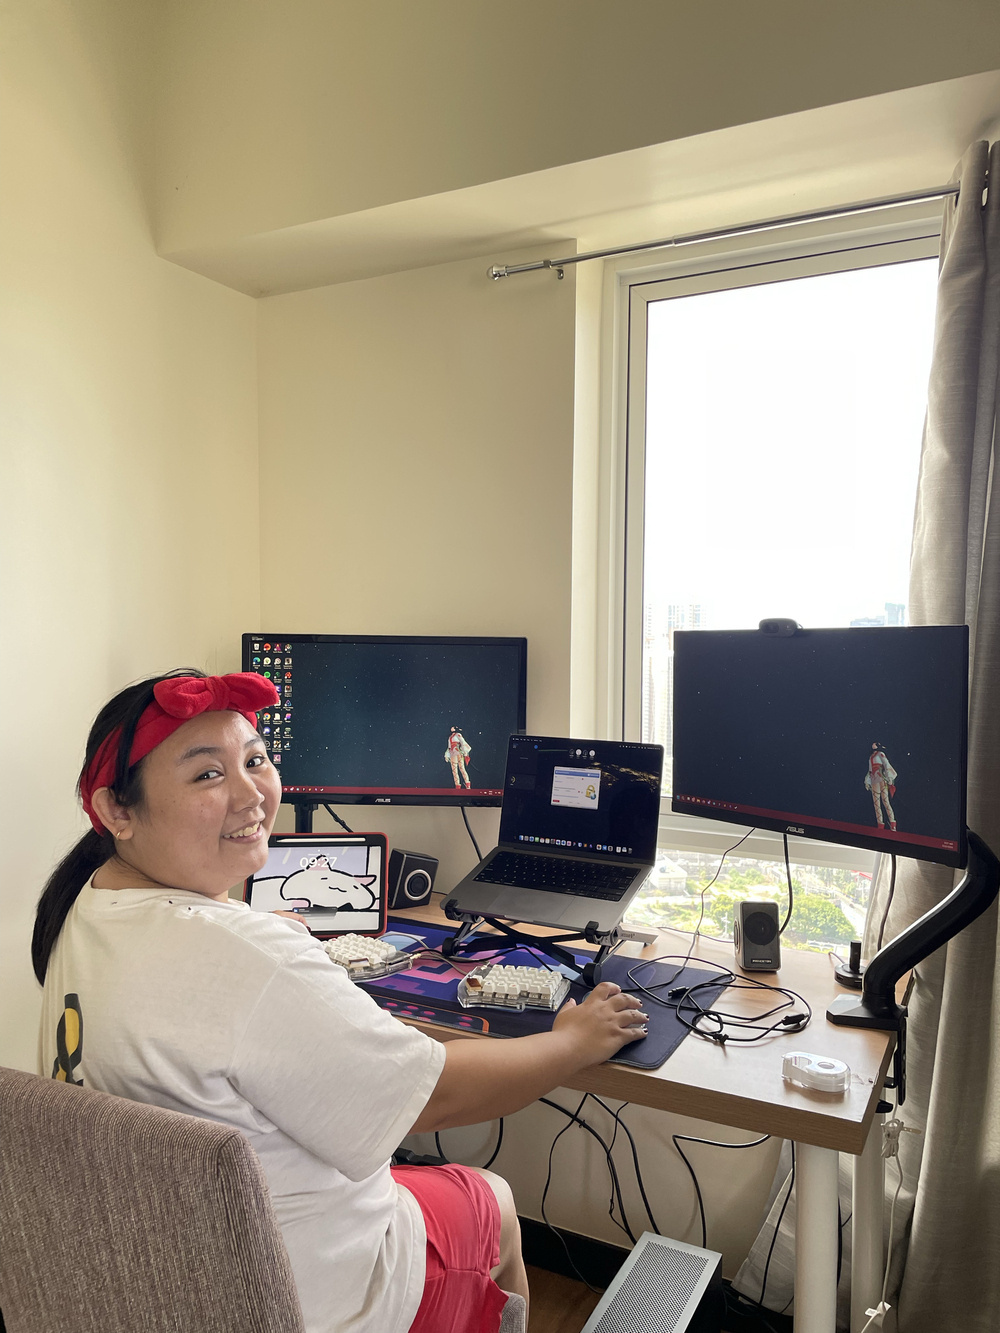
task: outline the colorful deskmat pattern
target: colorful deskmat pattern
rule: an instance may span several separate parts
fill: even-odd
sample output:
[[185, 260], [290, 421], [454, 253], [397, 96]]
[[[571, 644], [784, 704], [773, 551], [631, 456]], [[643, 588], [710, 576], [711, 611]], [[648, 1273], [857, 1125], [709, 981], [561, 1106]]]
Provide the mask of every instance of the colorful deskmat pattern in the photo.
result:
[[[465, 1031], [512, 1037], [550, 1030], [555, 1016], [550, 1011], [488, 1009], [471, 1012], [462, 1008], [457, 998], [457, 986], [462, 977], [480, 963], [494, 958], [507, 964], [527, 966], [557, 966], [549, 958], [527, 948], [508, 951], [501, 956], [495, 952], [495, 937], [483, 937], [484, 948], [464, 950], [459, 958], [425, 957], [411, 970], [362, 984], [382, 1007], [400, 1017], [453, 1027]], [[687, 1031], [670, 1007], [648, 1003], [649, 1036], [625, 1047], [613, 1059], [618, 1063], [646, 1069], [659, 1067], [683, 1039]], [[402, 950], [412, 950], [422, 945], [435, 950], [455, 930], [390, 917], [388, 930], [382, 939]], [[686, 968], [678, 972], [674, 964], [652, 963], [644, 967], [640, 980], [647, 988], [668, 980], [673, 984], [690, 985], [712, 977], [712, 972], [703, 968]], [[626, 988], [632, 984], [626, 974], [639, 960], [612, 956], [604, 963], [602, 977]], [[570, 996], [580, 1003], [589, 992], [571, 969], [558, 968], [571, 980]], [[722, 984], [702, 992], [702, 1002], [707, 1006], [725, 989]], [[583, 964], [591, 955], [573, 953]]]

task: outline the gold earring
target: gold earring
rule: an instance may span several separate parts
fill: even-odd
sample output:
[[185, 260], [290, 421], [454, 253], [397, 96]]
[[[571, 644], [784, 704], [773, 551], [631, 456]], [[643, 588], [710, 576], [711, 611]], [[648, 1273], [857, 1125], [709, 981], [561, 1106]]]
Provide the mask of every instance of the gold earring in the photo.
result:
[[122, 829], [115, 833], [116, 840], [120, 840], [123, 836], [126, 830]]

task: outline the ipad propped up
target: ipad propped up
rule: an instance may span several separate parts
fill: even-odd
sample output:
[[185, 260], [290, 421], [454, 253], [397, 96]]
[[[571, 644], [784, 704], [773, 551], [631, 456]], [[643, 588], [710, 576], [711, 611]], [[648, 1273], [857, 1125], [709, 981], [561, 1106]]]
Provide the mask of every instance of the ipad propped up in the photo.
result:
[[386, 930], [387, 906], [387, 845], [384, 833], [299, 833], [271, 835], [266, 866], [244, 883], [244, 900], [254, 911], [295, 911], [319, 940], [345, 934], [380, 935]]

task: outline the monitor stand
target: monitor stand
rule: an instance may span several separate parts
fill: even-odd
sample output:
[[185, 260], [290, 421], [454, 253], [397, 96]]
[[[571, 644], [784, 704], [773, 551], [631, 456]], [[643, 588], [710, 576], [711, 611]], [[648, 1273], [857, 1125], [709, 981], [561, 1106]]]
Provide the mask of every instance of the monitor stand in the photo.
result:
[[293, 806], [295, 814], [295, 833], [313, 833], [313, 815], [319, 807], [319, 802], [311, 801], [296, 801]]
[[[442, 942], [441, 950], [445, 957], [451, 957], [470, 944], [474, 932], [482, 925], [488, 925], [507, 939], [497, 942], [500, 949], [528, 948], [547, 955], [562, 965], [571, 969], [590, 987], [598, 984], [603, 960], [616, 949], [625, 937], [617, 926], [609, 932], [599, 932], [596, 922], [591, 922], [582, 930], [551, 936], [542, 936], [526, 933], [502, 919], [462, 911], [456, 907], [454, 899], [447, 899], [443, 905], [443, 911], [450, 920], [462, 923], [457, 931]], [[561, 946], [571, 941], [583, 941], [599, 949], [593, 959], [582, 965], [570, 951]], [[482, 948], [482, 942], [477, 939], [475, 947]]]
[[827, 1018], [834, 1024], [897, 1032], [897, 1042], [894, 1057], [894, 1074], [899, 1103], [905, 1100], [905, 1059], [906, 1009], [896, 1002], [896, 986], [902, 976], [952, 938], [984, 912], [992, 903], [1000, 890], [1000, 862], [984, 841], [968, 829], [968, 863], [965, 876], [949, 895], [910, 926], [875, 956], [865, 970], [861, 996], [843, 995], [834, 1000], [827, 1010]]

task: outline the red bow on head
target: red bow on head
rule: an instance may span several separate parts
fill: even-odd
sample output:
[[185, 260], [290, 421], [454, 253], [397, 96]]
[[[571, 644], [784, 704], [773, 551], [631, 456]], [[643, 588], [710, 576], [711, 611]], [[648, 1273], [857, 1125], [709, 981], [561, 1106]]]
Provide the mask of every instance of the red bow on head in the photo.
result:
[[[206, 677], [176, 676], [158, 682], [153, 689], [154, 698], [139, 718], [129, 755], [128, 767], [135, 764], [187, 721], [207, 711], [237, 711], [256, 727], [256, 710], [278, 703], [280, 697], [273, 683], [254, 673], [233, 673], [228, 675]], [[112, 787], [115, 776], [120, 729], [116, 729], [102, 745], [80, 780], [80, 791], [83, 807], [96, 831], [103, 834], [105, 827], [92, 806], [93, 794], [102, 787]]]
[[278, 701], [278, 692], [271, 682], [254, 673], [234, 673], [223, 676], [193, 677], [173, 677], [160, 681], [153, 689], [154, 699], [164, 713], [175, 719], [187, 720], [203, 712], [232, 710], [242, 713], [255, 725], [256, 710]]

